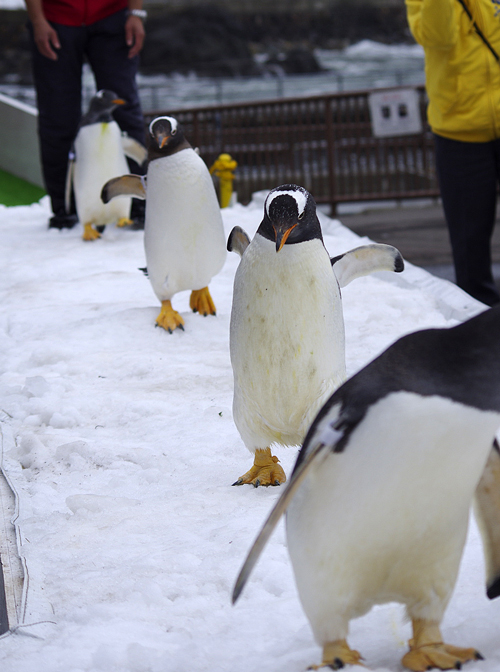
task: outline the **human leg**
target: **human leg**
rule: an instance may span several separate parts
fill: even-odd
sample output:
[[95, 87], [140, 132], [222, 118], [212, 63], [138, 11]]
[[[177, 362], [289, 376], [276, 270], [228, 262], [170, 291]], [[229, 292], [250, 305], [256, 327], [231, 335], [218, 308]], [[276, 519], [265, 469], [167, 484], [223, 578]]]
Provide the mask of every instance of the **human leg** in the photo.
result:
[[500, 296], [496, 288], [492, 273], [491, 260], [491, 238], [495, 222], [497, 175], [497, 161], [494, 143], [469, 143], [456, 141], [435, 135], [436, 165], [444, 211], [451, 241], [457, 284], [472, 296], [488, 305], [493, 305], [500, 301]]
[[111, 89], [120, 97], [126, 100], [126, 104], [115, 110], [113, 115], [121, 129], [141, 143], [145, 145], [145, 126], [136, 83], [136, 77], [138, 69], [138, 57], [128, 58], [129, 48], [126, 44], [124, 30], [126, 11], [120, 11], [88, 27], [88, 39], [86, 51], [90, 65], [94, 73], [98, 89]]
[[[88, 30], [87, 57], [95, 76], [97, 89], [111, 89], [120, 97], [126, 100], [126, 104], [115, 110], [113, 115], [122, 130], [142, 144], [145, 144], [145, 126], [136, 81], [139, 60], [138, 56], [128, 59], [129, 48], [126, 44], [124, 29], [126, 18], [126, 11], [121, 11], [90, 26]], [[133, 228], [144, 228], [145, 202], [134, 198], [132, 202], [131, 217], [134, 223]], [[145, 167], [139, 165], [131, 159], [127, 159], [131, 173], [141, 175], [145, 174]]]
[[33, 74], [37, 94], [38, 118], [38, 129], [40, 141], [40, 154], [45, 186], [51, 200], [52, 210], [55, 215], [64, 219], [65, 213], [65, 187], [69, 153], [76, 134], [81, 114], [81, 73], [83, 58], [84, 30], [80, 28], [53, 24], [57, 32], [61, 44], [56, 62], [41, 55], [34, 42], [31, 29], [31, 39]]

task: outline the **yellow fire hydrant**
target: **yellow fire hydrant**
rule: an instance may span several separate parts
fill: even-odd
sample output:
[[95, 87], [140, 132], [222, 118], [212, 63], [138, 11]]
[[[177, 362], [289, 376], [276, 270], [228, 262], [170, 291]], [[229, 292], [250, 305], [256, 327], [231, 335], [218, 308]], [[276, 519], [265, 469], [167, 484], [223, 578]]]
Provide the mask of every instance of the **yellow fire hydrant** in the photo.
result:
[[219, 185], [220, 207], [225, 208], [230, 204], [233, 191], [233, 182], [235, 178], [234, 172], [238, 165], [236, 161], [227, 153], [222, 153], [209, 169], [210, 174], [214, 174], [218, 177]]

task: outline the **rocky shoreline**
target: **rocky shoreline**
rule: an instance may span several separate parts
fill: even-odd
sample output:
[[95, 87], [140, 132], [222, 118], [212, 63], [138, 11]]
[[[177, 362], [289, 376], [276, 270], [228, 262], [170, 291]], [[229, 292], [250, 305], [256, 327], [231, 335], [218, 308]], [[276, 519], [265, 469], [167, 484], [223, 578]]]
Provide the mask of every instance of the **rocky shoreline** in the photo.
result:
[[[353, 0], [339, 0], [332, 8], [312, 13], [299, 12], [289, 13], [233, 13], [215, 6], [206, 5], [175, 11], [157, 7], [150, 8], [146, 24], [147, 38], [141, 57], [141, 70], [144, 74], [193, 72], [203, 76], [253, 76], [278, 69], [287, 74], [318, 72], [320, 68], [314, 54], [314, 48], [338, 49], [363, 39], [395, 44], [413, 42], [407, 27], [404, 4], [375, 4]], [[26, 25], [27, 16], [24, 10], [0, 10], [0, 82], [32, 83], [28, 38]]]

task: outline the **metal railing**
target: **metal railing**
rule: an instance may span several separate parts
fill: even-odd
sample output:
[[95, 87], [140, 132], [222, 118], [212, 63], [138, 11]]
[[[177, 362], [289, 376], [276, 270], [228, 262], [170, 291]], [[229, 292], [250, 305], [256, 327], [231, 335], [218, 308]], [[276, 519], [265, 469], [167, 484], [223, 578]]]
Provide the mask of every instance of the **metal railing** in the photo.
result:
[[439, 195], [434, 166], [434, 151], [432, 137], [426, 122], [426, 96], [424, 87], [415, 87], [418, 92], [424, 131], [420, 134], [395, 137], [377, 137], [373, 135], [368, 102], [369, 90], [340, 93], [302, 98], [291, 98], [269, 101], [152, 112], [145, 115], [147, 125], [160, 114], [170, 114], [180, 121], [191, 144], [199, 148], [200, 154], [209, 167], [222, 152], [229, 153], [238, 163], [235, 184], [239, 202], [246, 204], [251, 200], [252, 193], [288, 183], [300, 184], [310, 191], [317, 202], [331, 204], [333, 213], [339, 203], [363, 201], [435, 197]]

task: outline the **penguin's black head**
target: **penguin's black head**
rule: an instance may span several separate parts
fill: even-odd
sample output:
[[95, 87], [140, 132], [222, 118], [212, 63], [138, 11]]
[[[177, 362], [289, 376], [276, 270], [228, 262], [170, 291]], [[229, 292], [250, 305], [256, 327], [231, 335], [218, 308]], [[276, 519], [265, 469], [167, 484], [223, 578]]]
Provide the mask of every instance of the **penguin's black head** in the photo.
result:
[[108, 123], [113, 120], [112, 113], [116, 107], [127, 104], [125, 100], [117, 96], [113, 91], [104, 89], [97, 92], [91, 99], [88, 112], [83, 116], [81, 125], [87, 125], [93, 123]]
[[267, 196], [264, 207], [264, 218], [258, 230], [259, 234], [276, 243], [276, 252], [280, 251], [285, 244], [294, 244], [317, 238], [322, 239], [321, 228], [316, 213], [316, 204], [310, 193], [302, 187], [292, 184], [286, 184], [272, 190]]
[[177, 150], [181, 144], [185, 142], [185, 138], [182, 126], [174, 117], [168, 116], [163, 116], [157, 118], [152, 121], [149, 127], [149, 144], [150, 158], [158, 158], [162, 156], [166, 156]]

